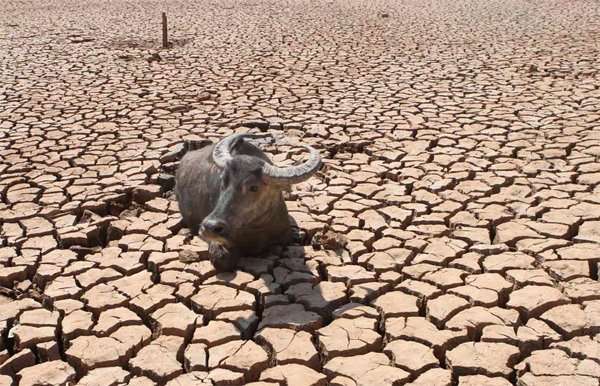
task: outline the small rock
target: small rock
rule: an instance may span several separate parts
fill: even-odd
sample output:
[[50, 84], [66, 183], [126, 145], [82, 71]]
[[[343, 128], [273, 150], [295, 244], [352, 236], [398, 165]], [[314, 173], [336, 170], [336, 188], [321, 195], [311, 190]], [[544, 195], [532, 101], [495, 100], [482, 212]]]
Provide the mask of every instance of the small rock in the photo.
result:
[[196, 262], [201, 260], [200, 257], [199, 253], [195, 251], [184, 249], [179, 252], [178, 257], [179, 261], [183, 263], [187, 263]]

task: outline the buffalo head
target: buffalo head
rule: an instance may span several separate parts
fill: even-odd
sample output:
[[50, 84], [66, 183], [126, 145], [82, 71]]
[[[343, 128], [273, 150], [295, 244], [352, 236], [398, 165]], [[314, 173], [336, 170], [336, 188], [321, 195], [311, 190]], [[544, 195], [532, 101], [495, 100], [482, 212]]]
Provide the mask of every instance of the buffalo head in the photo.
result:
[[282, 195], [282, 190], [308, 179], [318, 171], [321, 161], [318, 151], [308, 146], [301, 146], [309, 151], [309, 159], [301, 165], [280, 168], [272, 165], [268, 158], [258, 148], [244, 142], [244, 138], [264, 138], [265, 134], [239, 133], [226, 138], [217, 144], [212, 151], [212, 159], [220, 175], [220, 188], [214, 209], [201, 221], [200, 234], [203, 239], [221, 244], [226, 247], [235, 247], [247, 254], [258, 254], [264, 252], [265, 245], [286, 243], [290, 227], [288, 214]]

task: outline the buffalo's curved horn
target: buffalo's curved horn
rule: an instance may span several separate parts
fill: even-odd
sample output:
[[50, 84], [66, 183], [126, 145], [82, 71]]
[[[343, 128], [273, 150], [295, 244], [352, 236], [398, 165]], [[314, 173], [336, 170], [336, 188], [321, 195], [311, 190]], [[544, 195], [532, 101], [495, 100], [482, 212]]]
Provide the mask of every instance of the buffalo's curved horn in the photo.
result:
[[237, 133], [226, 138], [220, 141], [215, 147], [212, 154], [214, 163], [221, 169], [225, 168], [226, 164], [232, 158], [230, 150], [234, 144], [240, 140], [244, 138], [265, 138], [271, 135], [268, 133]]
[[262, 169], [263, 176], [276, 185], [287, 186], [300, 183], [307, 180], [318, 171], [321, 164], [321, 157], [318, 151], [311, 147], [304, 145], [299, 145], [301, 146], [309, 151], [309, 159], [305, 162], [303, 164], [289, 167], [279, 168], [269, 164], [265, 163]]

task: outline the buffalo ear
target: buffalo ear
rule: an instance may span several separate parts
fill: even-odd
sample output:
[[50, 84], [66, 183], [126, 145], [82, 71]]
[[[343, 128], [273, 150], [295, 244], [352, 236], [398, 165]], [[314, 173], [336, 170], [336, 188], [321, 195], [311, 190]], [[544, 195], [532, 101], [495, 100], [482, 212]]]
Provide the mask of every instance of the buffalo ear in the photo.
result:
[[237, 155], [241, 149], [241, 147], [244, 143], [244, 138], [240, 137], [235, 140], [234, 141], [231, 145], [229, 150], [232, 155], [235, 154]]

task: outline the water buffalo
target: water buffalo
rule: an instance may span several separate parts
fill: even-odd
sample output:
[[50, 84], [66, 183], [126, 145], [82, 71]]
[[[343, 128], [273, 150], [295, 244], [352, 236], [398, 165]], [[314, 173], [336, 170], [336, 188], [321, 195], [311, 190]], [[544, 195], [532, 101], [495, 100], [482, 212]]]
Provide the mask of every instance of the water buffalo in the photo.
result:
[[308, 146], [302, 146], [309, 151], [309, 159], [301, 165], [280, 168], [274, 166], [267, 156], [256, 146], [243, 140], [246, 138], [264, 138], [265, 134], [238, 133], [226, 138], [218, 143], [193, 152], [188, 152], [182, 159], [176, 175], [176, 194], [183, 220], [195, 235], [199, 233], [200, 237], [209, 242], [211, 261], [217, 270], [229, 270], [235, 266], [241, 256], [253, 256], [265, 253], [273, 246], [289, 244], [292, 237], [290, 222], [282, 191], [291, 185], [305, 181], [318, 171], [321, 163], [319, 152]]

